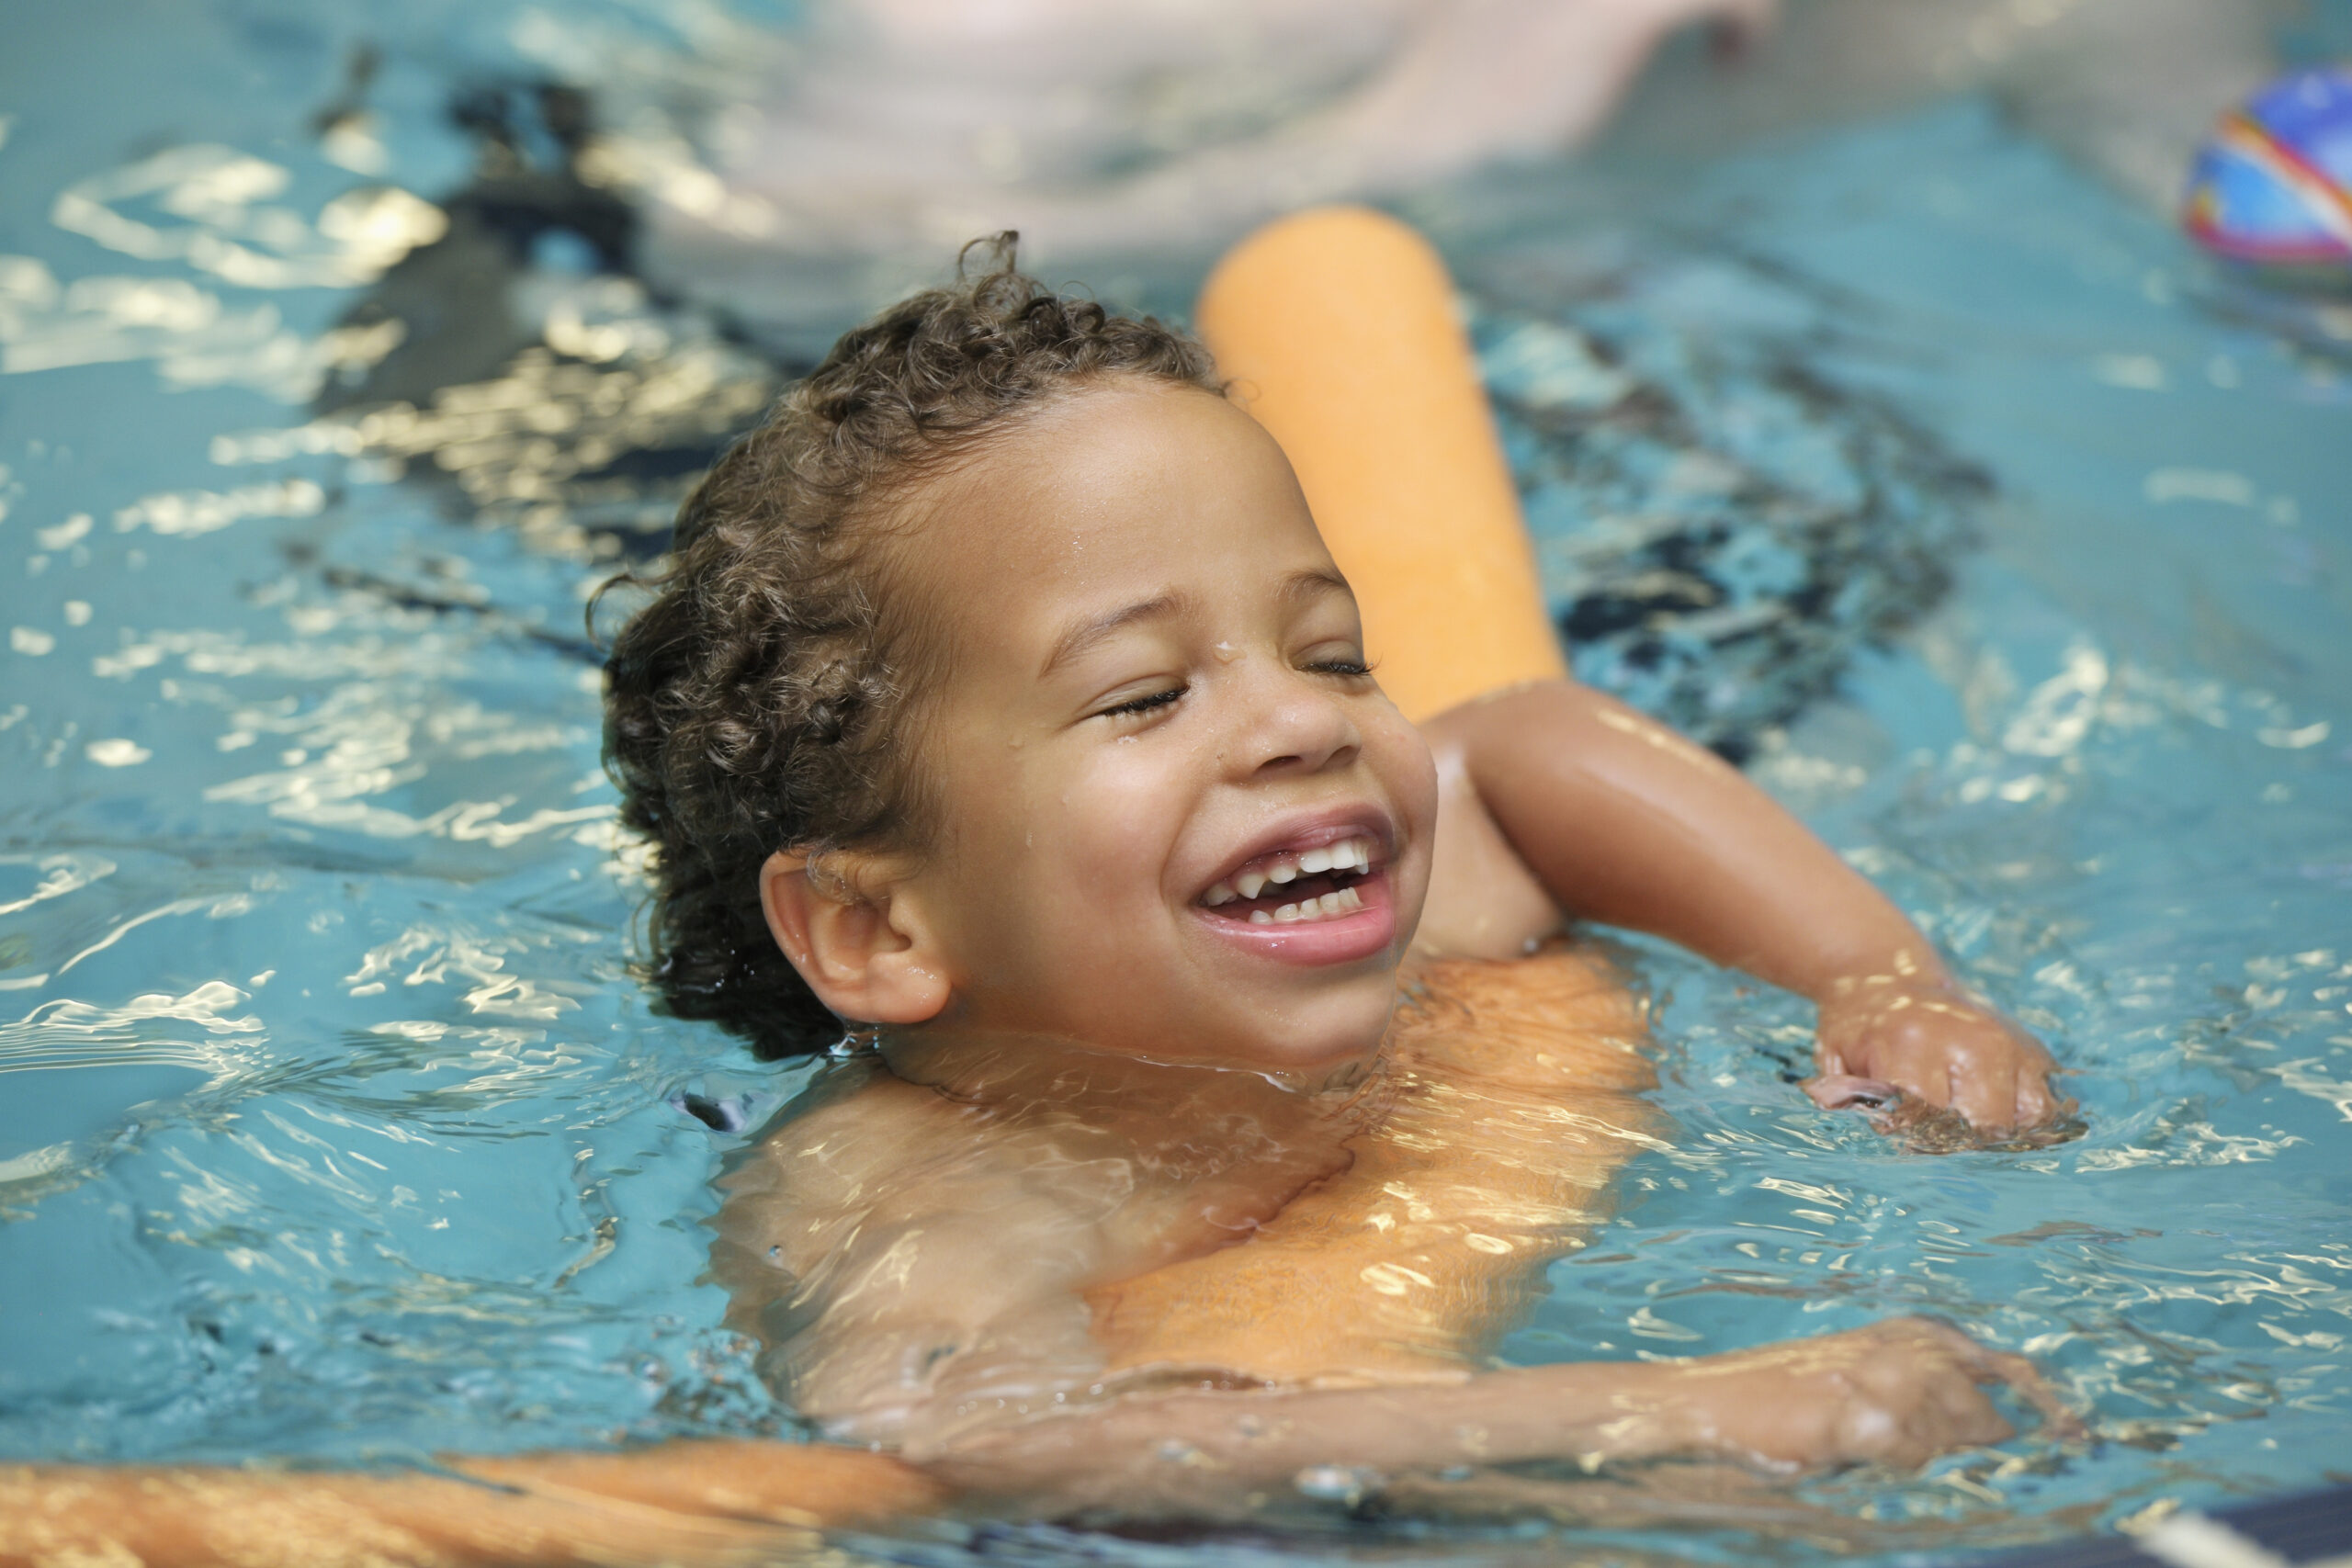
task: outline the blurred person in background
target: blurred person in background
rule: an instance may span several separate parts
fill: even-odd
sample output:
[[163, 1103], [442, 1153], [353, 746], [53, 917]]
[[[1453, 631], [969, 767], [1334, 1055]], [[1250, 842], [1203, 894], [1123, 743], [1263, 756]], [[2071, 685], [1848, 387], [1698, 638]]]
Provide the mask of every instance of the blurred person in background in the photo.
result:
[[[2139, 197], [2170, 206], [2197, 137], [2272, 69], [2269, 34], [2293, 0], [1154, 0], [1112, 8], [1063, 0], [822, 0], [760, 74], [751, 99], [711, 118], [697, 138], [707, 175], [680, 198], [650, 202], [643, 253], [648, 269], [757, 322], [829, 310], [837, 288], [879, 297], [899, 286], [892, 258], [928, 254], [972, 232], [1015, 227], [1038, 262], [1106, 277], [1123, 264], [1146, 275], [1196, 266], [1246, 228], [1286, 209], [1340, 198], [1393, 200], [1499, 165], [1544, 161], [1593, 142], [1633, 99], [1614, 141], [1635, 152], [1687, 153], [1956, 91], [1992, 91], [2008, 111]], [[1664, 43], [1693, 28], [1713, 40], [1648, 70]]]

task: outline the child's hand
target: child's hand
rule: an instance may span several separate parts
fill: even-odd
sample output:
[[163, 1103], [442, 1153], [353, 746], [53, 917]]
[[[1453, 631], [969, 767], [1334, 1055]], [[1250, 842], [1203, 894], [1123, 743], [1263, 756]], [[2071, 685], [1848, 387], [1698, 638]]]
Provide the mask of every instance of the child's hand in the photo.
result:
[[2047, 1080], [2056, 1065], [2041, 1043], [2015, 1023], [1951, 987], [1923, 981], [1858, 985], [1821, 1004], [1818, 1025], [1819, 1073], [1804, 1086], [1816, 1102], [1832, 1109], [1872, 1100], [1892, 1087], [1909, 1103], [1897, 1121], [1954, 1111], [1978, 1134], [2007, 1134], [2052, 1123], [2075, 1107], [2052, 1094]]
[[2025, 1358], [1989, 1350], [1956, 1329], [1925, 1318], [1891, 1319], [1859, 1329], [1694, 1360], [1673, 1368], [1666, 1414], [1679, 1429], [1678, 1446], [1780, 1470], [1816, 1470], [1860, 1462], [1912, 1468], [1955, 1448], [2001, 1442], [2016, 1433], [1979, 1385], [2006, 1384], [2041, 1410], [2046, 1436], [2080, 1437], [2079, 1421]]

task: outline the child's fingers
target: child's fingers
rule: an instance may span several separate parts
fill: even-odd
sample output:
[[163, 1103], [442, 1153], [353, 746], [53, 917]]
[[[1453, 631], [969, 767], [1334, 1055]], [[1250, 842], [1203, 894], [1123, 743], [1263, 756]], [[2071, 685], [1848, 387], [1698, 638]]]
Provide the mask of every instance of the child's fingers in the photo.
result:
[[[1999, 1138], [2052, 1125], [2072, 1110], [2072, 1103], [2052, 1090], [2048, 1079], [2056, 1067], [2038, 1041], [2004, 1019], [1974, 1005], [1940, 1000], [1925, 1009], [1884, 1013], [1824, 1027], [1817, 1075], [1800, 1085], [1815, 1103], [1827, 1110], [1857, 1109], [1892, 1118], [1894, 1128], [1944, 1118], [1951, 1124], [1936, 1141], [1938, 1147], [1962, 1148], [1982, 1138]], [[1962, 1122], [1971, 1136], [1958, 1136]]]
[[2004, 1383], [2034, 1406], [2043, 1418], [2043, 1434], [2056, 1440], [2080, 1439], [2085, 1434], [2084, 1423], [2031, 1361], [2021, 1356], [1983, 1349], [1992, 1379]]
[[2057, 1099], [2052, 1092], [2047, 1082], [2047, 1069], [2037, 1066], [2018, 1075], [2016, 1100], [2016, 1124], [2020, 1127], [2038, 1126], [2055, 1120], [2061, 1111]]
[[2043, 1418], [2045, 1434], [2057, 1438], [2074, 1438], [2083, 1436], [2083, 1423], [2031, 1360], [2020, 1355], [1993, 1349], [1950, 1325], [1924, 1319], [1919, 1321], [1959, 1356], [1973, 1380], [1981, 1385], [2004, 1384], [2034, 1406]]
[[1997, 1444], [2015, 1433], [1981, 1385], [1987, 1382], [1978, 1363], [1979, 1348], [1967, 1337], [1933, 1319], [1901, 1320], [1917, 1335], [1909, 1348], [1914, 1352], [1885, 1371], [1899, 1380], [1919, 1408], [1910, 1425], [1920, 1434], [1931, 1434], [1931, 1452], [1942, 1452], [1958, 1444]]
[[1966, 1336], [1934, 1319], [1908, 1318], [1886, 1323], [1873, 1336], [1883, 1348], [1854, 1369], [1859, 1381], [1872, 1391], [1870, 1404], [1881, 1416], [1871, 1438], [1856, 1433], [1851, 1454], [1897, 1465], [1917, 1465], [1957, 1447], [1997, 1444], [2016, 1436], [2015, 1428], [1980, 1385], [1999, 1380], [1989, 1375], [1982, 1348]]
[[1948, 1048], [1952, 1106], [1981, 1132], [2007, 1133], [2042, 1125], [2056, 1119], [2061, 1107], [2046, 1083], [2053, 1063], [2038, 1043], [2001, 1020], [1984, 1020], [1993, 1032], [1970, 1032]]
[[1964, 1376], [1945, 1381], [1931, 1394], [1938, 1410], [1937, 1438], [1927, 1458], [1959, 1446], [1994, 1446], [2016, 1437], [2016, 1427], [2004, 1416], [1988, 1395], [1971, 1379]]
[[2009, 1036], [1995, 1048], [1979, 1054], [1982, 1081], [1958, 1105], [1973, 1125], [1985, 1132], [2004, 1133], [2042, 1127], [2054, 1122], [2071, 1106], [2052, 1091], [2048, 1080], [2054, 1065], [2036, 1043]]
[[1960, 1059], [1948, 1069], [1951, 1085], [1951, 1103], [1977, 1131], [2007, 1132], [2013, 1126], [2020, 1091], [2015, 1062], [1996, 1057], [1992, 1061]]

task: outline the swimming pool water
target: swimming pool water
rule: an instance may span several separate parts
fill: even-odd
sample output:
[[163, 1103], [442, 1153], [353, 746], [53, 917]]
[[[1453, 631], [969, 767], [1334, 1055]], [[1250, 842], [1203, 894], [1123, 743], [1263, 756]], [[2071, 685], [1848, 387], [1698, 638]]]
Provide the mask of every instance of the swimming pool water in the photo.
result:
[[[687, 1433], [790, 1431], [700, 1279], [717, 1162], [738, 1142], [673, 1103], [688, 1091], [737, 1105], [754, 1124], [808, 1069], [757, 1066], [722, 1035], [654, 1016], [626, 968], [639, 886], [615, 851], [579, 606], [601, 569], [563, 529], [577, 495], [497, 497], [494, 527], [375, 446], [318, 435], [309, 400], [377, 349], [335, 327], [465, 173], [441, 100], [464, 73], [526, 67], [548, 14], [531, 6], [421, 7], [387, 42], [361, 141], [311, 133], [365, 23], [358, 8], [124, 6], [10, 18], [0, 156], [0, 1455], [361, 1461]], [[2109, 1525], [2152, 1504], [2280, 1492], [2352, 1474], [2352, 320], [2340, 301], [2279, 306], [2211, 271], [2173, 234], [1963, 101], [1673, 171], [1615, 168], [1453, 191], [1419, 207], [1481, 299], [1688, 363], [1707, 445], [1816, 498], [1902, 479], [1815, 438], [1866, 402], [1990, 476], [1941, 539], [1955, 591], [1758, 746], [1752, 769], [1873, 875], [2072, 1066], [2088, 1132], [2057, 1149], [1923, 1158], [1809, 1106], [1782, 1079], [1806, 1046], [1803, 1007], [1645, 943], [1675, 1147], [1636, 1160], [1604, 1237], [1552, 1271], [1552, 1293], [1505, 1348], [1513, 1360], [1690, 1353], [1929, 1310], [2039, 1359], [2091, 1418], [2093, 1446], [2057, 1452], [2030, 1438], [1902, 1478], [1849, 1475], [1805, 1489], [1864, 1522], [1841, 1551], [1900, 1555]], [[1034, 1530], [990, 1538], [995, 1556], [1574, 1555], [1600, 1539], [1557, 1528], [1346, 1525], [1325, 1533], [1170, 1547]], [[1656, 1531], [1610, 1540], [1634, 1555], [1807, 1557], [1829, 1545]], [[1537, 515], [1557, 589], [1597, 518]], [[654, 25], [618, 5], [567, 7], [568, 40]], [[1791, 420], [1792, 365], [1842, 399], [1812, 424]], [[562, 434], [476, 410], [507, 455]], [[352, 195], [386, 178], [415, 199]]]

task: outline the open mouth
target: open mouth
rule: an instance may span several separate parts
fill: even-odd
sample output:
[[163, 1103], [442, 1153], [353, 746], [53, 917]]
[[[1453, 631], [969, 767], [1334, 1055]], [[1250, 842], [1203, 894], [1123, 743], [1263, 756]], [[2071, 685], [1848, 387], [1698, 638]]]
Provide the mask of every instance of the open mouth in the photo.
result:
[[1198, 902], [1218, 917], [1256, 925], [1313, 924], [1342, 919], [1369, 907], [1360, 888], [1366, 880], [1378, 874], [1379, 844], [1369, 836], [1357, 836], [1304, 851], [1282, 851], [1257, 857], [1208, 888]]

